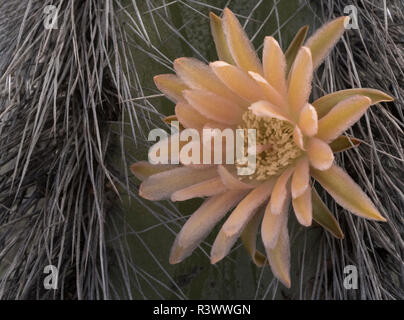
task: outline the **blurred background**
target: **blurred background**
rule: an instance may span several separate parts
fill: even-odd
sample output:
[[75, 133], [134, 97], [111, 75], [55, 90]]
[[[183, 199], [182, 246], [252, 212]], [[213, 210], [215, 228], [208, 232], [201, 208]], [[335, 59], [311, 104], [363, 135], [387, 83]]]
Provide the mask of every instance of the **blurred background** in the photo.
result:
[[[323, 1], [305, 0], [104, 0], [71, 1], [1, 0], [0, 8], [0, 299], [400, 299], [404, 298], [403, 140], [404, 72], [404, 3], [399, 0], [327, 0]], [[298, 29], [304, 25], [309, 25], [309, 35], [325, 22], [342, 15], [357, 14], [357, 28], [349, 29], [314, 77], [312, 100], [330, 92], [353, 87], [370, 87], [384, 91], [395, 98], [394, 102], [374, 105], [349, 133], [362, 140], [360, 147], [338, 155], [337, 160], [371, 197], [388, 223], [377, 223], [363, 220], [346, 212], [324, 193], [322, 197], [341, 225], [346, 238], [338, 240], [316, 225], [304, 229], [293, 217], [289, 223], [292, 249], [292, 287], [288, 290], [274, 278], [269, 267], [256, 268], [239, 241], [228, 257], [216, 265], [209, 264], [208, 252], [220, 224], [193, 255], [178, 265], [168, 264], [169, 251], [176, 235], [189, 216], [201, 203], [202, 199], [176, 203], [167, 201], [153, 202], [138, 197], [139, 181], [130, 174], [129, 167], [134, 161], [147, 160], [149, 130], [160, 127], [169, 128], [161, 119], [174, 113], [174, 105], [158, 91], [153, 82], [153, 75], [173, 72], [172, 61], [179, 57], [194, 57], [206, 62], [217, 60], [209, 25], [209, 11], [219, 14], [228, 6], [237, 16], [261, 57], [263, 38], [272, 34], [285, 50]], [[344, 268], [347, 264], [358, 268], [358, 290], [347, 290], [344, 286]], [[44, 289], [44, 268], [49, 264], [58, 268], [58, 289]], [[55, 6], [57, 21], [50, 22], [47, 6]]]

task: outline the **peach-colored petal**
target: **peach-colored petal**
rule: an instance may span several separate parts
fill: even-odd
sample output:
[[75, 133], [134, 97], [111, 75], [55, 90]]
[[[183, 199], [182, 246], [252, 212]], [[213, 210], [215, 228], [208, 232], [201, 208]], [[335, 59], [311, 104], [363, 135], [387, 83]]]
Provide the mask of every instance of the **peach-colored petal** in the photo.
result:
[[333, 235], [335, 237], [341, 239], [345, 237], [340, 227], [338, 222], [324, 203], [321, 199], [316, 190], [312, 188], [312, 210], [313, 220], [314, 220]]
[[225, 99], [221, 97], [206, 91], [198, 90], [185, 90], [184, 93], [185, 98], [190, 105], [194, 108], [200, 113], [206, 117], [218, 122], [231, 125], [237, 124], [241, 121], [242, 113], [242, 109], [237, 105], [232, 103]]
[[183, 99], [182, 92], [188, 88], [184, 81], [183, 81], [177, 76], [173, 74], [163, 74], [153, 77], [154, 81], [158, 89], [162, 92], [169, 98], [175, 102], [179, 101]]
[[294, 168], [289, 168], [278, 178], [276, 182], [272, 192], [270, 204], [271, 204], [271, 210], [272, 214], [277, 215], [281, 213], [285, 205], [285, 203], [288, 199], [290, 194], [290, 188], [287, 186], [291, 176], [294, 170]]
[[285, 202], [281, 214], [276, 215], [271, 212], [271, 199], [266, 207], [263, 220], [262, 219], [261, 231], [261, 235], [264, 246], [267, 250], [272, 249], [276, 246], [283, 221], [287, 220], [287, 216], [289, 207], [289, 198]]
[[139, 190], [139, 194], [144, 198], [151, 200], [160, 200], [168, 198], [176, 191], [212, 178], [217, 177], [217, 171], [214, 167], [206, 169], [202, 169], [198, 170], [186, 167], [181, 167], [158, 173], [151, 176], [144, 181], [142, 183]]
[[330, 169], [323, 171], [312, 169], [311, 174], [336, 201], [338, 203], [345, 208], [358, 216], [368, 219], [382, 221], [387, 221], [377, 210], [372, 202], [369, 198], [344, 170], [336, 165], [333, 165]]
[[239, 67], [246, 72], [253, 71], [263, 75], [261, 64], [255, 51], [253, 46], [249, 40], [245, 32], [239, 22], [230, 9], [226, 8], [224, 10], [223, 24], [223, 28], [227, 43], [233, 58], [236, 62]]
[[260, 206], [268, 199], [272, 191], [276, 181], [276, 179], [269, 179], [254, 189], [242, 200], [229, 217], [223, 225], [222, 229], [227, 236], [232, 236], [236, 234], [240, 234], [245, 226], [251, 218], [255, 211]]
[[372, 105], [384, 101], [393, 101], [394, 99], [390, 96], [379, 90], [367, 88], [357, 88], [351, 89], [343, 90], [331, 93], [320, 98], [314, 101], [312, 105], [316, 108], [319, 119], [326, 115], [336, 104], [350, 97], [358, 95], [366, 96], [372, 100]]
[[306, 136], [313, 136], [317, 134], [318, 128], [318, 121], [317, 114], [315, 109], [311, 104], [307, 103], [303, 108], [300, 114], [298, 123], [301, 130]]
[[302, 47], [299, 52], [293, 64], [289, 75], [288, 86], [288, 97], [290, 112], [292, 116], [296, 119], [298, 118], [302, 109], [306, 104], [309, 98], [311, 91], [311, 84], [313, 71], [312, 60], [310, 50], [306, 47]]
[[263, 117], [267, 117], [274, 118], [285, 121], [291, 122], [291, 121], [288, 117], [283, 110], [267, 101], [260, 101], [253, 103], [249, 108], [256, 116]]
[[177, 236], [172, 248], [171, 251], [169, 260], [171, 264], [179, 263], [191, 254], [194, 250], [209, 233], [214, 227], [226, 214], [234, 206], [243, 198], [246, 193], [245, 189], [244, 190], [228, 191], [219, 195], [212, 197], [205, 201], [199, 209], [195, 211], [185, 224]]
[[241, 237], [243, 244], [250, 255], [253, 261], [258, 267], [262, 267], [264, 265], [266, 258], [259, 250], [258, 252], [256, 245], [259, 226], [263, 218], [264, 210], [260, 210], [257, 214], [256, 213], [246, 226], [243, 231]]
[[303, 194], [298, 197], [294, 199], [292, 199], [292, 202], [295, 214], [299, 223], [305, 226], [310, 226], [312, 222], [312, 204], [311, 193], [311, 189], [310, 187], [305, 190]]
[[319, 139], [315, 138], [311, 138], [308, 144], [307, 152], [309, 157], [310, 163], [313, 167], [319, 170], [326, 170], [330, 168], [334, 160], [334, 156], [332, 151], [329, 145], [323, 141]]
[[176, 166], [175, 165], [165, 164], [159, 164], [153, 165], [146, 161], [140, 161], [131, 165], [130, 168], [131, 172], [140, 180], [142, 181], [151, 176], [158, 173], [172, 169], [176, 168]]
[[317, 137], [327, 142], [330, 142], [336, 138], [361, 118], [371, 104], [371, 99], [367, 97], [363, 96], [352, 96], [340, 102], [325, 116], [319, 120]]
[[362, 141], [351, 136], [343, 135], [341, 135], [329, 144], [331, 149], [335, 153], [347, 150], [358, 146], [361, 142]]
[[199, 130], [203, 129], [204, 125], [211, 120], [203, 116], [197, 111], [193, 108], [187, 103], [183, 102], [178, 102], [175, 108], [175, 112], [178, 120], [185, 128], [194, 128], [198, 130]]
[[210, 179], [174, 192], [171, 196], [171, 200], [175, 202], [176, 201], [183, 201], [194, 198], [199, 197], [208, 197], [219, 194], [227, 190], [227, 189], [222, 182], [220, 177], [217, 177]]
[[237, 67], [222, 61], [217, 61], [210, 63], [210, 66], [220, 80], [229, 88], [235, 93], [239, 96], [251, 103], [256, 101], [265, 99], [265, 96], [261, 89], [255, 81], [246, 73]]
[[227, 188], [231, 190], [246, 190], [254, 188], [254, 185], [244, 182], [237, 178], [237, 175], [229, 171], [225, 166], [221, 165], [219, 165], [217, 169], [222, 181]]
[[218, 53], [219, 60], [227, 62], [231, 64], [236, 64], [232, 56], [231, 55], [230, 50], [227, 44], [223, 29], [222, 19], [216, 15], [212, 12], [210, 12], [210, 24], [212, 35], [214, 39], [217, 55]]
[[301, 27], [290, 44], [288, 48], [285, 53], [286, 67], [286, 74], [288, 74], [293, 63], [296, 57], [298, 52], [303, 44], [304, 41], [306, 37], [308, 29], [308, 25]]
[[289, 237], [286, 222], [284, 222], [276, 245], [273, 249], [266, 250], [270, 266], [273, 273], [288, 289], [291, 285], [290, 272], [290, 248]]
[[291, 187], [292, 198], [294, 199], [302, 195], [309, 186], [310, 178], [309, 163], [307, 157], [303, 157], [305, 158], [300, 159], [296, 165], [292, 178]]
[[271, 180], [265, 182], [250, 192], [237, 206], [226, 221], [222, 227], [212, 247], [211, 254], [211, 262], [216, 263], [225, 257], [240, 236], [244, 228], [251, 219], [258, 209], [270, 195], [275, 181]]
[[287, 92], [286, 79], [286, 64], [285, 57], [277, 41], [273, 37], [267, 36], [264, 41], [263, 56], [263, 65], [265, 77], [271, 86], [275, 88], [282, 96], [285, 96]]
[[339, 17], [326, 24], [315, 32], [307, 41], [305, 44], [305, 46], [309, 47], [312, 53], [313, 65], [313, 69], [317, 68], [329, 53], [333, 47], [340, 38], [345, 30], [345, 21], [350, 17]]
[[183, 57], [175, 60], [174, 65], [175, 70], [178, 75], [190, 88], [194, 89], [205, 90], [227, 99], [231, 102], [235, 104], [246, 106], [249, 104], [242, 99], [223, 84], [208, 65], [194, 58]]
[[306, 150], [305, 141], [305, 137], [304, 137], [302, 132], [298, 126], [296, 125], [293, 132], [293, 139], [296, 144], [300, 149], [304, 151]]
[[254, 72], [249, 71], [249, 74], [256, 82], [259, 85], [267, 100], [269, 102], [272, 104], [277, 106], [282, 109], [286, 108], [286, 102], [284, 98], [280, 95], [276, 89], [272, 86], [260, 75]]

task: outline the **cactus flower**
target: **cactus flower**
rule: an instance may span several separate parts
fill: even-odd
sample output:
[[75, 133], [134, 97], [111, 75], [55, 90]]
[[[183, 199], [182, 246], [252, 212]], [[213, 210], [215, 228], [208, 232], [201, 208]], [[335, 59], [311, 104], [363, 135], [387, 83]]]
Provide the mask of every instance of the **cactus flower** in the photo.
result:
[[[269, 36], [265, 38], [261, 61], [236, 17], [229, 9], [225, 9], [222, 19], [211, 13], [211, 28], [219, 60], [206, 64], [193, 58], [180, 58], [174, 61], [175, 74], [158, 75], [154, 78], [156, 85], [165, 95], [176, 103], [175, 115], [168, 118], [178, 120], [183, 128], [193, 128], [200, 131], [204, 128], [256, 129], [256, 171], [250, 176], [239, 176], [236, 169], [241, 164], [191, 165], [150, 164], [144, 161], [133, 164], [130, 169], [141, 180], [140, 195], [147, 199], [181, 201], [198, 197], [206, 198], [202, 205], [193, 213], [175, 239], [170, 256], [170, 263], [178, 263], [190, 255], [218, 223], [228, 215], [211, 248], [211, 262], [216, 263], [226, 256], [240, 236], [255, 265], [261, 266], [268, 261], [273, 273], [285, 286], [290, 287], [290, 249], [287, 225], [290, 203], [299, 223], [308, 228], [314, 220], [335, 236], [342, 238], [343, 234], [336, 220], [312, 187], [312, 179], [316, 180], [342, 207], [363, 218], [380, 221], [386, 221], [369, 198], [344, 170], [334, 162], [334, 153], [357, 146], [360, 141], [343, 133], [357, 121], [371, 105], [383, 101], [392, 101], [391, 97], [381, 91], [363, 88], [338, 91], [309, 102], [313, 72], [319, 66], [342, 35], [347, 17], [340, 17], [326, 24], [305, 41], [307, 27], [301, 28], [284, 54], [275, 38]], [[260, 228], [266, 256], [256, 249], [257, 234]], [[185, 142], [179, 148], [187, 147]]]

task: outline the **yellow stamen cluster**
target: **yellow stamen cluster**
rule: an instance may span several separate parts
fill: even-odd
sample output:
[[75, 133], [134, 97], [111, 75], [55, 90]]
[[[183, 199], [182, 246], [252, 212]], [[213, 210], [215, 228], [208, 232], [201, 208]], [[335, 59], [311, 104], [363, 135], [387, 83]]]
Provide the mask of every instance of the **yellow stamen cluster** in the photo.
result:
[[[256, 167], [255, 173], [249, 176], [250, 179], [265, 180], [269, 178], [280, 174], [300, 157], [302, 153], [298, 146], [295, 143], [293, 139], [293, 127], [288, 122], [273, 118], [265, 117], [259, 117], [255, 115], [250, 110], [243, 114], [243, 124], [238, 128], [246, 130], [249, 129], [256, 129], [256, 142], [257, 146]], [[247, 132], [245, 132], [245, 143], [247, 143]]]

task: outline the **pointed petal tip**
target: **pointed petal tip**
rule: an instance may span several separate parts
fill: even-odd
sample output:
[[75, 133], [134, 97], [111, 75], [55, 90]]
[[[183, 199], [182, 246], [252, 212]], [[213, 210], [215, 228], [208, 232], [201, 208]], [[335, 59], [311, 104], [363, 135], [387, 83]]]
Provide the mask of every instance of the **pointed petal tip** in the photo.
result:
[[216, 15], [216, 14], [211, 11], [209, 13], [209, 17], [212, 19], [219, 18], [220, 20], [220, 17]]
[[169, 262], [169, 264], [173, 265], [177, 264], [181, 262], [181, 260], [173, 258], [170, 257]]
[[192, 59], [193, 58], [183, 57], [178, 57], [180, 58], [176, 58], [173, 62], [174, 69], [177, 71], [177, 70], [176, 66], [177, 67], [180, 65], [185, 65], [183, 64], [188, 62], [188, 61]]
[[160, 91], [172, 101], [176, 102], [182, 99], [182, 93], [181, 95], [182, 90], [188, 88], [186, 84], [175, 74], [161, 74], [153, 77], [153, 82], [154, 80], [155, 85], [158, 89]]
[[272, 36], [265, 36], [264, 41], [265, 43], [266, 41], [271, 43], [272, 44], [276, 45], [276, 46], [280, 47], [279, 44], [279, 42]]
[[312, 219], [310, 218], [311, 219], [303, 220], [303, 219], [300, 221], [299, 222], [302, 226], [309, 227], [312, 225]]
[[291, 282], [290, 278], [285, 278], [287, 279], [279, 279], [283, 285], [289, 289], [291, 288]]
[[300, 50], [301, 50], [307, 55], [311, 57], [312, 53], [311, 54], [311, 50], [310, 48], [306, 46], [302, 46]]
[[210, 259], [210, 263], [213, 264], [215, 264], [223, 259], [224, 258], [220, 255], [212, 255]]
[[384, 217], [378, 212], [377, 211], [377, 216], [376, 214], [374, 220], [382, 222], [388, 222], [388, 220]]
[[224, 61], [219, 60], [217, 61], [211, 62], [209, 65], [210, 67], [214, 69], [215, 68], [225, 67], [230, 66], [230, 64]]
[[226, 6], [223, 10], [223, 14], [228, 15], [234, 15], [234, 13], [227, 7]]
[[178, 119], [176, 115], [170, 115], [172, 116], [167, 116], [162, 119], [163, 122], [169, 124], [173, 121], [178, 121]]
[[158, 75], [155, 75], [153, 78], [153, 80], [156, 86], [159, 88], [159, 86], [161, 82], [166, 76], [166, 74], [162, 74]]
[[350, 16], [341, 16], [341, 17], [336, 19], [336, 20], [340, 20], [343, 21], [344, 24], [348, 23], [350, 18]]
[[380, 222], [388, 222], [388, 221], [385, 217], [384, 218], [376, 207], [374, 207], [369, 209], [368, 214], [367, 216], [362, 216], [362, 218], [366, 218], [364, 219]]
[[144, 184], [142, 183], [139, 188], [139, 193], [138, 191], [139, 196], [147, 200], [152, 201], [156, 201], [161, 200], [161, 199], [153, 197], [149, 194], [146, 192], [144, 192]]
[[170, 256], [169, 260], [169, 264], [174, 265], [182, 262], [184, 260], [180, 257], [174, 257], [176, 256], [172, 257]]
[[301, 30], [304, 31], [308, 31], [309, 27], [309, 25], [303, 25], [305, 26], [301, 27]]
[[169, 258], [169, 263], [173, 265], [176, 264], [177, 264], [183, 261], [185, 257], [184, 254], [184, 249], [179, 243], [178, 234], [177, 237], [174, 242], [172, 246]]
[[388, 222], [388, 220], [380, 214], [380, 212], [375, 208], [373, 208], [373, 212], [369, 212], [371, 213], [367, 216], [365, 217], [361, 217], [370, 220], [381, 222]]
[[139, 176], [139, 172], [141, 169], [141, 163], [139, 162], [137, 162], [130, 165], [130, 170], [132, 173], [133, 174], [139, 179], [140, 179]]
[[143, 183], [142, 183], [139, 188], [138, 194], [143, 198], [148, 199], [144, 197], [146, 196], [145, 195], [143, 191]]

